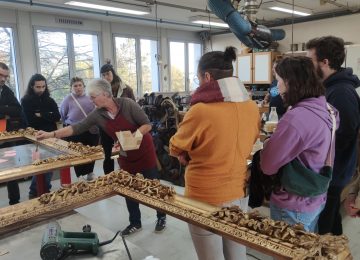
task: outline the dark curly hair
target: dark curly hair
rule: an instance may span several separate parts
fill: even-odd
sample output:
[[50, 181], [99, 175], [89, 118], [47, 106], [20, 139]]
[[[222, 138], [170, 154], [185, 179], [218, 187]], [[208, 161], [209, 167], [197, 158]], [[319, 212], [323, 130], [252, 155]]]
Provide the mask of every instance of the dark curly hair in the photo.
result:
[[216, 80], [233, 76], [233, 67], [232, 63], [236, 58], [236, 48], [230, 46], [226, 48], [224, 52], [218, 51], [209, 52], [203, 55], [199, 61], [198, 68], [198, 73], [203, 75], [207, 72]]
[[306, 43], [306, 49], [308, 50], [315, 49], [315, 53], [318, 61], [323, 61], [324, 59], [328, 59], [330, 68], [331, 68], [337, 71], [340, 69], [345, 59], [345, 53], [344, 40], [340, 38], [332, 36], [323, 36], [325, 37], [316, 38], [312, 39]]
[[45, 85], [46, 87], [44, 93], [41, 95], [48, 97], [50, 96], [49, 89], [48, 91], [47, 81], [45, 77], [43, 75], [39, 74], [34, 74], [30, 79], [27, 87], [26, 96], [32, 96], [36, 95], [33, 89], [34, 86], [36, 81], [45, 81]]
[[287, 88], [287, 92], [285, 93], [284, 100], [285, 105], [292, 106], [304, 99], [308, 98], [317, 97], [321, 96], [325, 94], [325, 89], [320, 80], [316, 72], [315, 68], [311, 59], [307, 57], [301, 56], [296, 56], [292, 57], [285, 57], [276, 65], [275, 70], [278, 76], [282, 78]]

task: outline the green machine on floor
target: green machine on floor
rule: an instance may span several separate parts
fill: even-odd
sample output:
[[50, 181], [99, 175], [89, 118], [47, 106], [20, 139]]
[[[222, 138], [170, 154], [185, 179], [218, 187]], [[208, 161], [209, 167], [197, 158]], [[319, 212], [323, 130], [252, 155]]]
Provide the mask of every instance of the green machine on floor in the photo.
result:
[[126, 243], [124, 238], [119, 230], [116, 234], [111, 240], [100, 242], [96, 233], [92, 232], [90, 225], [85, 225], [83, 228], [83, 232], [68, 232], [62, 231], [60, 225], [56, 222], [52, 222], [48, 224], [48, 225], [46, 230], [43, 235], [41, 248], [40, 251], [40, 255], [43, 260], [57, 260], [64, 259], [69, 255], [90, 253], [97, 256], [100, 247], [107, 244], [113, 242], [117, 235], [120, 234], [127, 252], [128, 256], [130, 260], [132, 259]]

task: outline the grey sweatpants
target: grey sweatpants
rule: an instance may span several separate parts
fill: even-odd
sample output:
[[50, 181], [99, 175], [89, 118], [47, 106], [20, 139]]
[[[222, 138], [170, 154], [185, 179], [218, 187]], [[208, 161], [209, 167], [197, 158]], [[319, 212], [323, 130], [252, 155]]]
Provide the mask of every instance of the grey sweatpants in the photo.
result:
[[[222, 237], [211, 232], [196, 226], [189, 224], [189, 228], [190, 232], [197, 254], [199, 260], [223, 260], [221, 259], [230, 260], [246, 260], [246, 247], [238, 243], [228, 239]], [[230, 206], [235, 205], [239, 206], [242, 210], [246, 212], [248, 207], [248, 201], [249, 197], [245, 197], [219, 206]]]

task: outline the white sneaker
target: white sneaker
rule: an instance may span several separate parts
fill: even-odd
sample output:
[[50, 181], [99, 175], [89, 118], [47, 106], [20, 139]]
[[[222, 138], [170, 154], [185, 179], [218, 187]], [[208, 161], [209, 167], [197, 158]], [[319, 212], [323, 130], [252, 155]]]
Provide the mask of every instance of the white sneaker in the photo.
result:
[[94, 173], [90, 173], [88, 174], [87, 175], [87, 181], [91, 181], [95, 179], [96, 177]]

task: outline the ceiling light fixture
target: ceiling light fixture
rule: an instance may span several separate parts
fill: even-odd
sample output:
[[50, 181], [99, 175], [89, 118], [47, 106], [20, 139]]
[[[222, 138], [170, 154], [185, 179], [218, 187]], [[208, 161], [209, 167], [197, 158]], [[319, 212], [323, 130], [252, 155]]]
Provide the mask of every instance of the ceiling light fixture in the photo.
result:
[[293, 12], [296, 15], [304, 16], [308, 16], [312, 14], [307, 13], [294, 10], [280, 7], [270, 7], [270, 9], [277, 11], [288, 13], [292, 14]]
[[116, 6], [112, 5], [113, 6], [105, 5], [102, 3], [98, 2], [94, 2], [86, 1], [87, 2], [81, 1], [69, 1], [64, 3], [68, 5], [74, 6], [92, 9], [96, 9], [98, 10], [114, 12], [123, 13], [135, 15], [144, 15], [149, 14], [151, 13], [151, 9], [147, 7], [143, 6], [121, 5], [117, 4]]
[[203, 16], [193, 16], [195, 17], [190, 17], [190, 22], [197, 24], [207, 25], [210, 26], [226, 28], [229, 28], [228, 24], [225, 23], [220, 20], [221, 19], [210, 18], [210, 20], [209, 21], [209, 17]]
[[294, 6], [294, 7], [290, 4], [278, 1], [271, 1], [263, 4], [263, 6], [275, 11], [283, 12], [296, 15], [303, 16], [308, 16], [312, 14], [312, 11], [309, 9], [297, 6]]

